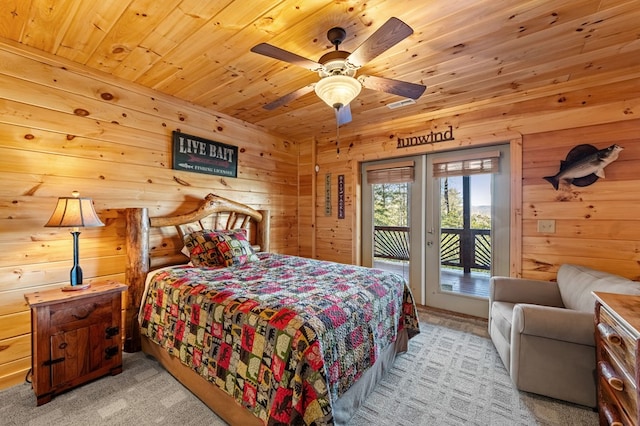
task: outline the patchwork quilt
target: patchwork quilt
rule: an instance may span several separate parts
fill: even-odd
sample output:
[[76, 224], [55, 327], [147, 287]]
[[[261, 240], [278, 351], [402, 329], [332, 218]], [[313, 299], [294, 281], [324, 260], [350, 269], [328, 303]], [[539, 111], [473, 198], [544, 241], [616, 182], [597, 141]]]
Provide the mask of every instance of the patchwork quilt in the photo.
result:
[[332, 424], [332, 405], [377, 359], [383, 349], [396, 341], [399, 330], [406, 330], [410, 338], [420, 332], [412, 294], [401, 276], [381, 270], [269, 253], [258, 253], [259, 260], [238, 266], [211, 268], [182, 266], [160, 270], [149, 282], [140, 317], [142, 333], [163, 347], [206, 379], [216, 384], [267, 424]]

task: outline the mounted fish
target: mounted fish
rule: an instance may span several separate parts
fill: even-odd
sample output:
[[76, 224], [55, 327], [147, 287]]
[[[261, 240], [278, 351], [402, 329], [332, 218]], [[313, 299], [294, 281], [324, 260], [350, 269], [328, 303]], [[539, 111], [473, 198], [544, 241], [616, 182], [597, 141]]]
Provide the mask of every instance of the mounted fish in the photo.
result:
[[564, 180], [569, 183], [578, 186], [587, 186], [593, 183], [599, 178], [605, 178], [604, 168], [617, 159], [620, 152], [623, 148], [615, 144], [604, 149], [600, 150], [591, 145], [579, 145], [573, 148], [567, 156], [566, 160], [560, 162], [560, 170], [556, 175], [543, 178], [549, 182], [558, 190], [560, 181]]

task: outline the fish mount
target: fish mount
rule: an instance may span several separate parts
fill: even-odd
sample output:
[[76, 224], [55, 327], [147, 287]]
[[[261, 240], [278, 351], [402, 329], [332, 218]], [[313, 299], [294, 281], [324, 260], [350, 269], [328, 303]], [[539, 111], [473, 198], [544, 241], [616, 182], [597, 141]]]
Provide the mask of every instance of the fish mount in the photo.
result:
[[589, 186], [601, 178], [605, 178], [604, 168], [618, 158], [619, 153], [623, 148], [615, 144], [603, 149], [599, 150], [595, 146], [587, 144], [582, 144], [575, 147], [567, 154], [566, 159], [560, 162], [560, 170], [556, 175], [543, 177], [549, 182], [558, 190], [560, 182], [564, 181], [575, 186], [582, 187]]

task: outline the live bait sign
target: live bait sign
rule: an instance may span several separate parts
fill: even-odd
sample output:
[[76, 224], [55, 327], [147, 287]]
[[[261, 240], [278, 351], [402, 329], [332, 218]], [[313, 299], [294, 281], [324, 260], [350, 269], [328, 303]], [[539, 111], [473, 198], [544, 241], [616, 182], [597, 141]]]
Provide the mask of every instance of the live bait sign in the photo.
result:
[[218, 142], [208, 140], [195, 136], [188, 135], [174, 130], [172, 134], [173, 142], [173, 149], [172, 168], [176, 170], [181, 170], [206, 174], [233, 177], [237, 177], [237, 161], [238, 147]]

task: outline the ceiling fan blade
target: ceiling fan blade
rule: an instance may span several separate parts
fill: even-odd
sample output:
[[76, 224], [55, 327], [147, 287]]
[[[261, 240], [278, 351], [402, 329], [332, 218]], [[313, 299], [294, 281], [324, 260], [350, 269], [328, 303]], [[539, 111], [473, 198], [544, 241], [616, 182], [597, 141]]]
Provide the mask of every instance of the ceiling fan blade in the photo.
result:
[[366, 88], [393, 94], [404, 97], [416, 100], [423, 94], [426, 89], [426, 86], [408, 82], [373, 76], [363, 75], [357, 78], [362, 84]]
[[273, 110], [290, 102], [314, 90], [315, 83], [312, 83], [297, 90], [281, 97], [263, 106], [264, 109], [269, 110]]
[[265, 43], [261, 43], [251, 48], [252, 52], [260, 54], [296, 65], [308, 69], [312, 71], [316, 71], [322, 68], [322, 65], [316, 62], [269, 44]]
[[413, 29], [398, 18], [392, 17], [359, 46], [346, 60], [355, 67], [360, 67], [395, 45], [413, 33]]
[[335, 111], [337, 123], [338, 126], [341, 126], [342, 124], [346, 124], [352, 121], [350, 106], [348, 103], [347, 105], [339, 108], [336, 108]]

